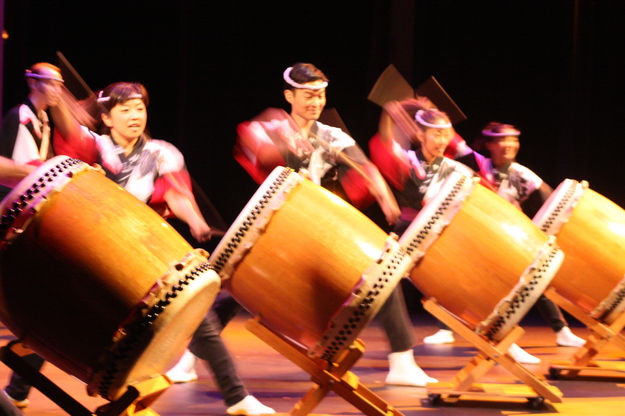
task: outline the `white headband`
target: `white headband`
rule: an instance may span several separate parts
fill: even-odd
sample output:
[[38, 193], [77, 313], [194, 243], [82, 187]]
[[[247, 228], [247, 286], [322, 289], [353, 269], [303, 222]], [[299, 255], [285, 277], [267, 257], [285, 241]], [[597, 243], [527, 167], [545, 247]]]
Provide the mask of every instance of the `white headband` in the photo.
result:
[[[97, 102], [100, 103], [108, 102], [110, 100], [110, 96], [108, 96], [102, 97], [103, 91], [102, 89], [98, 94]], [[138, 93], [132, 93], [127, 99], [127, 100], [136, 99], [141, 99], [145, 98], [140, 94]]]
[[484, 129], [483, 131], [482, 129], [482, 135], [489, 137], [499, 137], [514, 136], [518, 136], [522, 133], [518, 130], [514, 129], [509, 129], [512, 131], [502, 132], [495, 132], [491, 130]]
[[433, 124], [426, 121], [422, 118], [422, 114], [426, 113], [425, 112], [424, 110], [418, 110], [415, 115], [415, 120], [420, 124], [427, 127], [441, 129], [452, 128], [452, 123], [448, 122], [444, 124]]
[[64, 83], [64, 81], [61, 76], [47, 75], [38, 74], [27, 69], [25, 72], [25, 77], [37, 79], [48, 80], [52, 80]]
[[327, 87], [328, 83], [327, 81], [324, 81], [320, 84], [316, 85], [302, 84], [298, 83], [291, 78], [290, 75], [292, 67], [288, 67], [283, 73], [283, 77], [284, 81], [295, 88], [304, 89], [318, 90]]

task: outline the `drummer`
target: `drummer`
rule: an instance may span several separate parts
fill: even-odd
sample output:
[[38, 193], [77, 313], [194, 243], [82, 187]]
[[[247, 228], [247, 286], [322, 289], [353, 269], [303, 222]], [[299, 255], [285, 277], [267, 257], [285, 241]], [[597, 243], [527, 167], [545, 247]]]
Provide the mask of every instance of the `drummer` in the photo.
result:
[[[27, 69], [24, 74], [28, 88], [28, 95], [24, 102], [9, 110], [3, 119], [0, 134], [0, 156], [11, 159], [18, 165], [30, 165], [37, 166], [53, 155], [50, 144], [51, 128], [49, 121], [49, 109], [63, 104], [61, 98], [63, 90], [63, 79], [59, 68], [49, 63], [39, 62]], [[9, 190], [4, 186], [0, 191], [0, 199], [7, 195]]]
[[[425, 203], [435, 196], [445, 177], [453, 171], [460, 171], [470, 175], [483, 171], [487, 161], [484, 157], [474, 152], [465, 153], [460, 159], [463, 163], [444, 157], [444, 151], [456, 135], [447, 114], [428, 104], [429, 100], [419, 100], [411, 99], [401, 102], [393, 101], [386, 103], [380, 121], [379, 133], [370, 141], [371, 157], [392, 186], [402, 211], [401, 217], [393, 231], [400, 236], [405, 231]], [[512, 344], [508, 352], [517, 362], [534, 364], [541, 361], [524, 351], [516, 344]], [[398, 143], [408, 143], [409, 147], [402, 147]], [[451, 331], [445, 327], [444, 330]]]
[[[290, 107], [290, 116], [280, 110], [271, 110], [263, 114], [267, 125], [276, 125], [276, 131], [270, 133], [275, 138], [266, 140], [250, 133], [243, 122], [240, 127], [235, 156], [253, 178], [260, 184], [276, 166], [287, 166], [300, 171], [316, 183], [331, 190], [342, 188], [350, 201], [357, 206], [369, 195], [373, 195], [390, 225], [399, 219], [399, 208], [388, 186], [378, 171], [351, 137], [338, 128], [322, 124], [318, 120], [326, 104], [326, 91], [329, 81], [323, 72], [310, 63], [297, 63], [283, 71], [284, 88], [283, 95]], [[398, 285], [376, 316], [380, 319], [390, 345], [389, 372], [385, 380], [387, 385], [423, 386], [436, 380], [426, 375], [414, 361], [412, 329], [402, 292]]]
[[[119, 82], [110, 85], [98, 93], [97, 99], [102, 123], [99, 134], [79, 125], [68, 113], [60, 114], [55, 120], [62, 136], [54, 136], [54, 147], [58, 154], [64, 154], [78, 158], [88, 163], [98, 163], [105, 171], [107, 176], [139, 199], [147, 203], [164, 216], [174, 216], [186, 222], [194, 238], [200, 242], [210, 240], [212, 231], [203, 218], [192, 193], [190, 177], [185, 167], [183, 156], [171, 143], [151, 138], [145, 130], [147, 119], [148, 94], [144, 86], [138, 83]], [[206, 361], [214, 375], [227, 407], [226, 414], [272, 414], [274, 410], [264, 405], [248, 392], [236, 372], [234, 363], [219, 334], [217, 320], [210, 311], [195, 332], [189, 348], [197, 355]]]
[[[62, 97], [64, 89], [63, 85], [64, 81], [59, 68], [49, 63], [40, 62], [32, 65], [24, 74], [28, 90], [28, 95], [24, 102], [10, 109], [3, 119], [0, 135], [0, 174], [2, 178], [0, 182], [0, 201], [9, 193], [11, 187], [42, 163], [54, 155], [50, 142], [52, 127], [49, 122], [49, 110], [66, 105]], [[28, 405], [27, 397], [31, 386], [16, 373], [12, 373], [10, 383], [4, 390], [5, 394], [19, 407], [24, 407]], [[34, 353], [23, 358], [35, 369], [40, 369], [44, 360]]]
[[[490, 182], [498, 194], [519, 208], [531, 219], [543, 205], [552, 192], [552, 188], [530, 169], [516, 162], [516, 157], [520, 148], [519, 137], [521, 133], [514, 125], [497, 122], [490, 122], [482, 129], [481, 136], [472, 147], [476, 150], [486, 150], [490, 157], [482, 165], [481, 176]], [[556, 342], [558, 346], [581, 347], [586, 341], [572, 333], [558, 307], [543, 294], [539, 298], [535, 304], [543, 318], [550, 326], [556, 334]], [[426, 343], [433, 344], [452, 343], [454, 340], [452, 331], [447, 328], [441, 328], [438, 332], [424, 339]], [[472, 152], [463, 141], [457, 141], [455, 146], [456, 157], [461, 152], [463, 160]]]

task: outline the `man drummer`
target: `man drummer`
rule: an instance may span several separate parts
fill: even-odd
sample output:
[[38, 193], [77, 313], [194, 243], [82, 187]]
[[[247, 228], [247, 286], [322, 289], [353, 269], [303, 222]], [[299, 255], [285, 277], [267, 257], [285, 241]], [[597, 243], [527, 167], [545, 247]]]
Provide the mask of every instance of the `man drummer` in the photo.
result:
[[[48, 110], [64, 104], [62, 97], [64, 81], [59, 68], [46, 62], [38, 62], [25, 71], [25, 77], [29, 92], [25, 102], [11, 109], [4, 117], [0, 134], [0, 171], [3, 179], [0, 183], [0, 199], [4, 198], [12, 186], [36, 167], [53, 155], [53, 150], [50, 144], [52, 129], [49, 122]], [[9, 385], [3, 390], [18, 407], [24, 407], [28, 405], [28, 393], [31, 386], [17, 374], [13, 372]], [[34, 354], [25, 357], [26, 361], [37, 370], [42, 367], [43, 359]]]
[[[51, 129], [49, 122], [48, 110], [52, 107], [62, 104], [63, 79], [59, 68], [49, 63], [40, 62], [25, 71], [25, 76], [29, 91], [28, 95], [25, 101], [12, 109], [4, 116], [0, 133], [0, 156], [11, 159], [18, 165], [38, 165], [53, 155], [53, 151], [50, 145]], [[0, 199], [8, 193], [8, 188], [4, 187], [0, 189]]]
[[[306, 174], [311, 180], [324, 187], [332, 190], [341, 187], [356, 206], [366, 193], [362, 189], [368, 190], [377, 201], [390, 225], [395, 223], [399, 216], [398, 206], [388, 186], [378, 171], [351, 137], [338, 128], [328, 126], [318, 121], [326, 103], [326, 91], [329, 81], [323, 72], [310, 63], [297, 63], [283, 71], [284, 97], [291, 107], [290, 116], [281, 117], [279, 112], [274, 113], [278, 118], [269, 121], [278, 125], [287, 123], [286, 129], [280, 129], [277, 141], [263, 141], [252, 135], [239, 134], [238, 148], [235, 148], [235, 157], [257, 182], [261, 182], [272, 169], [279, 165], [290, 167]], [[386, 383], [390, 385], [421, 386], [437, 381], [426, 375], [414, 361], [412, 329], [401, 288], [397, 286], [377, 315], [381, 321], [390, 344], [389, 367]]]

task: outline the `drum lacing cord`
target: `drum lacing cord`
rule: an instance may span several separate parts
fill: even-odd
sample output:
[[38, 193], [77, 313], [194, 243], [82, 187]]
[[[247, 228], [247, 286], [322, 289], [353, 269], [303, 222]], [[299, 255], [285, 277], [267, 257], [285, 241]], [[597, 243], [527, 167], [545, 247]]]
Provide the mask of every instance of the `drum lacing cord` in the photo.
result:
[[67, 173], [70, 178], [73, 174], [70, 168], [76, 165], [85, 163], [74, 158], [69, 158], [54, 166], [29, 187], [22, 195], [20, 195], [2, 215], [0, 219], [0, 238], [5, 239], [8, 231], [14, 224], [16, 219], [21, 215], [24, 210], [37, 194], [41, 193], [55, 178], [69, 170]]
[[504, 325], [508, 321], [512, 318], [518, 308], [522, 306], [534, 290], [535, 286], [543, 279], [543, 275], [550, 270], [552, 261], [556, 258], [559, 252], [559, 248], [552, 248], [549, 251], [544, 261], [532, 274], [529, 281], [521, 291], [515, 293], [508, 305], [508, 307], [503, 315], [499, 315], [484, 335], [491, 340]]
[[273, 183], [269, 186], [267, 190], [259, 199], [254, 207], [247, 216], [226, 246], [219, 254], [213, 263], [214, 270], [219, 274], [228, 262], [230, 258], [265, 207], [272, 199], [282, 186], [286, 179], [294, 172], [291, 168], [286, 168], [276, 177]]
[[[367, 315], [383, 289], [389, 283], [391, 278], [397, 273], [397, 269], [404, 260], [405, 252], [402, 250], [395, 250], [386, 265], [375, 281], [365, 296], [347, 319], [347, 321], [337, 333], [334, 338], [326, 347], [320, 358], [331, 364], [337, 353], [348, 346], [347, 341], [352, 342], [355, 335], [353, 331], [364, 326], [360, 323], [364, 318], [368, 323]], [[327, 342], [330, 336], [326, 335], [323, 338], [323, 342]], [[330, 328], [333, 328], [335, 323], [333, 321]]]
[[576, 186], [570, 186], [565, 193], [561, 199], [542, 225], [540, 230], [547, 233], [551, 227], [556, 221], [560, 216], [561, 212], [566, 209], [569, 205], [574, 195], [576, 190]]
[[433, 226], [442, 218], [453, 202], [458, 194], [463, 188], [467, 178], [463, 176], [458, 181], [453, 187], [424, 226], [420, 229], [418, 233], [409, 243], [405, 248], [406, 252], [410, 255], [419, 249], [421, 245], [431, 231]]
[[101, 371], [104, 373], [100, 382], [99, 391], [101, 396], [108, 399], [109, 390], [119, 371], [118, 364], [129, 358], [129, 354], [143, 338], [161, 313], [171, 304], [172, 300], [178, 296], [178, 292], [182, 292], [185, 286], [189, 285], [191, 281], [210, 270], [214, 270], [213, 266], [207, 262], [203, 262], [195, 267], [179, 280], [177, 285], [173, 285], [169, 291], [139, 319], [129, 324], [124, 330], [127, 335], [119, 341], [118, 345], [115, 345], [115, 351], [109, 351], [109, 356], [105, 368]]
[[622, 287], [616, 294], [613, 300], [607, 308], [606, 306], [606, 308], [601, 315], [601, 319], [604, 319], [610, 315], [621, 303], [625, 297], [625, 287]]

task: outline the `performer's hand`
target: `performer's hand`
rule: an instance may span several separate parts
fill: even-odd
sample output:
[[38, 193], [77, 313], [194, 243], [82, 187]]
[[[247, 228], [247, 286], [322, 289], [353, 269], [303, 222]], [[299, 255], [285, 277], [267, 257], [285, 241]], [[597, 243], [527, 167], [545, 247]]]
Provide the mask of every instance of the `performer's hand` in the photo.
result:
[[311, 180], [312, 177], [309, 171], [305, 168], [300, 168], [297, 173], [306, 179]]
[[212, 236], [212, 229], [205, 223], [201, 223], [194, 226], [190, 226], [191, 233], [195, 239], [199, 242], [205, 242], [210, 240]]
[[380, 201], [380, 206], [385, 216], [386, 220], [389, 225], [394, 225], [399, 220], [401, 213], [399, 206], [394, 201], [390, 201], [386, 200]]

